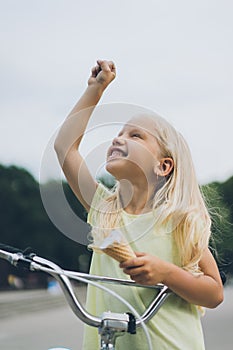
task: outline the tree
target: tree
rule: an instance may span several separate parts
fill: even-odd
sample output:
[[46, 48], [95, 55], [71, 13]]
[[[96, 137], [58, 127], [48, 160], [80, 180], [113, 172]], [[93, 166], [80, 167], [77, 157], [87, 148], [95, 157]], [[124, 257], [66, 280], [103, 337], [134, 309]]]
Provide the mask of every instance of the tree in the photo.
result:
[[210, 247], [215, 257], [218, 264], [220, 270], [233, 274], [233, 267], [232, 263], [233, 259], [233, 247], [232, 224], [232, 211], [231, 213], [232, 206], [229, 206], [230, 202], [233, 203], [233, 198], [228, 197], [229, 202], [227, 203], [224, 195], [226, 187], [225, 186], [226, 183], [221, 183], [214, 182], [210, 184], [202, 187], [202, 189], [212, 220], [212, 237], [210, 241]]
[[[91, 254], [86, 247], [69, 239], [56, 228], [50, 220], [43, 206], [42, 201], [40, 196], [39, 185], [29, 172], [24, 169], [14, 166], [6, 167], [0, 165], [0, 189], [1, 193], [0, 202], [1, 234], [1, 243], [14, 246], [23, 250], [30, 246], [37, 254], [52, 260], [65, 268], [79, 270], [87, 272]], [[0, 261], [0, 271], [8, 269], [8, 273], [12, 272], [10, 265]], [[74, 202], [74, 198], [67, 184], [64, 184], [65, 190], [70, 200]], [[80, 215], [84, 215], [84, 208], [77, 202], [74, 206]], [[1, 279], [0, 286], [7, 285], [6, 274], [5, 272], [5, 280]], [[24, 273], [14, 270], [13, 273], [24, 277]]]

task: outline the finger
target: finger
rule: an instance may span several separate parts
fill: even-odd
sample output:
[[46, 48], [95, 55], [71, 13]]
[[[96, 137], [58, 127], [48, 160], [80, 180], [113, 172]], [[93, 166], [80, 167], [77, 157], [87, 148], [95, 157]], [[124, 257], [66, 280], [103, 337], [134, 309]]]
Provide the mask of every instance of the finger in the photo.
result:
[[138, 257], [142, 257], [146, 255], [146, 253], [142, 252], [135, 252], [136, 256]]
[[102, 70], [107, 72], [112, 70], [110, 68], [108, 62], [109, 61], [104, 60], [97, 60], [98, 65], [100, 66]]
[[123, 269], [123, 272], [129, 275], [140, 275], [144, 273], [144, 270], [142, 266], [137, 266], [139, 267], [127, 267]]
[[115, 76], [116, 72], [116, 68], [115, 65], [113, 61], [99, 60], [96, 62], [101, 66], [102, 70], [110, 72], [108, 71], [111, 71]]
[[92, 77], [96, 77], [101, 69], [99, 65], [97, 65], [91, 69], [91, 73]]
[[116, 69], [115, 65], [113, 61], [109, 61], [108, 63], [110, 68], [113, 73], [116, 73]]
[[93, 67], [91, 70], [91, 74], [93, 77], [96, 76], [96, 67]]
[[136, 275], [134, 276], [130, 276], [131, 280], [135, 281], [137, 283], [142, 285], [146, 285], [150, 284], [148, 280], [144, 278], [146, 277], [140, 275]]
[[130, 278], [135, 278], [139, 275], [141, 274], [131, 269], [129, 269], [125, 268], [124, 270], [123, 268], [123, 271], [125, 274], [130, 276]]
[[120, 268], [129, 268], [129, 267], [131, 268], [138, 265], [135, 258], [131, 258], [133, 259], [129, 259], [123, 262], [122, 262], [119, 264]]
[[137, 258], [130, 259], [120, 263], [120, 268], [125, 268], [129, 269], [141, 267], [145, 265], [145, 258], [146, 254], [144, 253], [136, 253]]

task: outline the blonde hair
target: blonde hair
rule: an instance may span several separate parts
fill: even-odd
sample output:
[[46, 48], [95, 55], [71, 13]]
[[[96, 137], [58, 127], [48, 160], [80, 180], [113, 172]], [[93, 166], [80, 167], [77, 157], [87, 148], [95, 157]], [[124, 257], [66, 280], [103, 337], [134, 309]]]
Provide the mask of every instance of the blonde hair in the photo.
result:
[[[190, 151], [188, 146], [182, 135], [178, 132], [166, 120], [155, 114], [149, 114], [142, 117], [153, 119], [155, 129], [153, 133], [160, 148], [161, 157], [169, 157], [173, 159], [174, 167], [172, 172], [156, 192], [153, 199], [152, 210], [156, 209], [157, 218], [156, 223], [162, 225], [168, 222], [172, 223], [174, 238], [180, 255], [181, 265], [184, 269], [194, 273], [200, 273], [198, 264], [201, 258], [203, 252], [208, 246], [211, 230], [211, 221], [204, 199], [197, 181]], [[121, 216], [120, 213], [122, 209], [119, 193], [119, 185], [116, 185], [113, 192], [106, 199], [101, 201], [95, 211], [98, 216], [99, 229], [93, 229], [93, 238], [98, 239], [98, 234], [103, 234], [107, 236], [110, 230], [120, 225]]]

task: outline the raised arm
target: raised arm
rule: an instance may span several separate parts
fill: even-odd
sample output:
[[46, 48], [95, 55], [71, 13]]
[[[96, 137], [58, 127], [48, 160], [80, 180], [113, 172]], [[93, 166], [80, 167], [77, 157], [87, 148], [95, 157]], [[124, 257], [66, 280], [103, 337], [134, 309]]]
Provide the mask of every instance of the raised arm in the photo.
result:
[[96, 182], [90, 173], [84, 160], [80, 154], [79, 147], [89, 120], [95, 107], [98, 103], [105, 89], [115, 77], [116, 73], [115, 67], [113, 62], [109, 61], [98, 60], [96, 66], [92, 68], [91, 75], [88, 81], [88, 86], [84, 93], [70, 113], [61, 127], [55, 141], [54, 146], [61, 166], [69, 184], [75, 194], [84, 207], [89, 211], [91, 202], [96, 189]]

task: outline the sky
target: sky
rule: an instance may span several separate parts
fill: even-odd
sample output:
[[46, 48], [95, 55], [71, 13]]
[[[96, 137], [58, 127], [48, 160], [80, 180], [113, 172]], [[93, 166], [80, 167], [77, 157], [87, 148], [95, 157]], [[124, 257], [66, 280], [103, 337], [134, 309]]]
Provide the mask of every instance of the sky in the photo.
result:
[[[103, 105], [108, 104], [140, 106], [158, 113], [174, 125], [185, 137], [191, 150], [199, 182], [202, 184], [214, 181], [224, 181], [233, 175], [233, 138], [232, 134], [233, 126], [233, 23], [232, 19], [233, 2], [229, 0], [198, 0], [194, 1], [180, 0], [146, 0], [142, 1], [120, 0], [116, 1], [66, 0], [0, 0], [0, 41], [1, 45], [0, 66], [0, 163], [6, 165], [14, 164], [25, 168], [31, 172], [36, 179], [44, 179], [57, 176], [58, 170], [51, 170], [57, 163], [52, 147], [53, 136], [86, 87], [90, 71], [97, 59], [113, 60], [117, 67], [117, 77], [105, 93], [101, 101]], [[107, 133], [108, 139], [115, 135], [110, 131], [102, 132], [98, 129], [83, 145], [83, 152], [88, 154]]]

